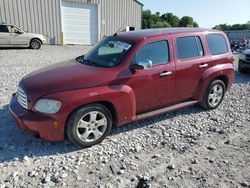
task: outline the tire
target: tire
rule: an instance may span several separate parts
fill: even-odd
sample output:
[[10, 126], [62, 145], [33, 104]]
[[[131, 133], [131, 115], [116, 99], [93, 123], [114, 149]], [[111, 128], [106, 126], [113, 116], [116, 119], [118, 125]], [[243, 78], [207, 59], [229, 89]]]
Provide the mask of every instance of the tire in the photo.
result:
[[242, 68], [240, 64], [242, 63], [240, 61], [238, 64], [238, 70], [240, 73], [244, 73], [245, 72], [243, 68]]
[[[66, 125], [66, 133], [69, 139], [75, 144], [84, 148], [92, 146], [102, 142], [110, 133], [112, 129], [113, 121], [112, 115], [111, 114], [109, 110], [104, 106], [96, 103], [97, 104], [93, 104], [82, 107], [73, 113], [69, 118]], [[98, 122], [99, 120], [99, 124], [98, 126]]]
[[240, 67], [238, 67], [238, 71], [241, 73], [245, 73], [244, 69], [243, 69]]
[[41, 48], [42, 43], [41, 42], [39, 39], [32, 39], [30, 42], [30, 48], [33, 49], [37, 50]]
[[224, 97], [226, 91], [226, 87], [224, 82], [220, 80], [215, 80], [211, 82], [208, 87], [205, 94], [204, 95], [202, 102], [200, 103], [202, 107], [208, 110], [212, 110], [217, 108], [221, 103]]

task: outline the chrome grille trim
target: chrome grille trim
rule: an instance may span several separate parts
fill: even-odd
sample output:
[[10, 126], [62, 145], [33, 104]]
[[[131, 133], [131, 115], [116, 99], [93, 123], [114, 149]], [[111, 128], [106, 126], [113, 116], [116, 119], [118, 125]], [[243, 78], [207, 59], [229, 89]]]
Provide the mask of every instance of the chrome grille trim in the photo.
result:
[[27, 102], [27, 98], [26, 94], [22, 88], [20, 87], [18, 87], [17, 92], [17, 100], [22, 107], [26, 109], [28, 108]]

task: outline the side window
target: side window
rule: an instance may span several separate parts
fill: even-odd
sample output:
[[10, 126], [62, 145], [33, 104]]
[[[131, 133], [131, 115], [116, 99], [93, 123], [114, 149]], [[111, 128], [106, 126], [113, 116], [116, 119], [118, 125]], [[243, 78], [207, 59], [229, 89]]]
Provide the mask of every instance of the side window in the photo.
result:
[[210, 34], [206, 35], [206, 37], [208, 44], [209, 49], [212, 55], [216, 55], [223, 54], [228, 52], [228, 48], [226, 42], [226, 41], [223, 35], [217, 34]]
[[11, 33], [16, 33], [18, 31], [16, 27], [12, 26], [8, 26], [8, 31]]
[[164, 64], [168, 62], [169, 60], [169, 46], [167, 41], [158, 41], [146, 45], [140, 49], [138, 53], [136, 55], [133, 61], [133, 64], [140, 62], [138, 61], [147, 60], [151, 60], [153, 64], [153, 65]]
[[10, 33], [9, 32], [9, 31], [6, 25], [0, 25], [0, 32]]
[[195, 36], [190, 36], [188, 37], [183, 37], [177, 38], [177, 42], [176, 40], [178, 58], [182, 60], [183, 59], [187, 59], [199, 57], [204, 56], [204, 52], [202, 44], [200, 38]]

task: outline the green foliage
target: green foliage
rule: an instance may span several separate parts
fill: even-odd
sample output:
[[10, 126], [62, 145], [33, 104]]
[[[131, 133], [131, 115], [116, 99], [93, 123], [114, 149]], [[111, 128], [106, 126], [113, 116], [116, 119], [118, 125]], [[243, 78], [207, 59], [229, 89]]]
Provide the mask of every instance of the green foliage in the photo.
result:
[[180, 27], [192, 27], [193, 26], [193, 22], [194, 22], [192, 17], [186, 16], [185, 16], [181, 18], [180, 23]]
[[181, 19], [175, 15], [171, 13], [166, 13], [161, 15], [158, 11], [154, 15], [150, 10], [146, 10], [144, 11], [143, 12], [142, 27], [143, 29], [150, 28], [157, 28], [176, 27], [199, 27], [198, 23], [194, 21], [192, 17], [186, 16], [182, 17]]
[[153, 23], [153, 28], [167, 28], [172, 26], [167, 22], [163, 21], [160, 21], [156, 22], [154, 25]]
[[216, 25], [213, 29], [225, 31], [236, 30], [250, 30], [250, 21], [249, 21], [245, 24], [236, 24], [232, 25], [222, 24]]
[[162, 15], [161, 16], [161, 20], [166, 22], [170, 24], [172, 28], [173, 27], [178, 27], [180, 23], [180, 21], [179, 17], [176, 16], [171, 13], [166, 13]]
[[199, 27], [198, 23], [197, 22], [193, 22], [193, 27]]

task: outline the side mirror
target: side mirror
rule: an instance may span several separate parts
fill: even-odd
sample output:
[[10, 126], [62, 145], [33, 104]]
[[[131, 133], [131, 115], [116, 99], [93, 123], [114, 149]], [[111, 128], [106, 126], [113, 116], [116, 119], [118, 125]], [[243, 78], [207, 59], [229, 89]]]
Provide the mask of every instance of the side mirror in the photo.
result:
[[16, 31], [15, 32], [15, 33], [20, 34], [24, 34], [24, 32], [22, 31], [18, 30]]
[[151, 60], [141, 60], [143, 61], [139, 61], [137, 64], [131, 65], [131, 69], [135, 70], [136, 69], [147, 70], [152, 68], [153, 66], [153, 64]]

